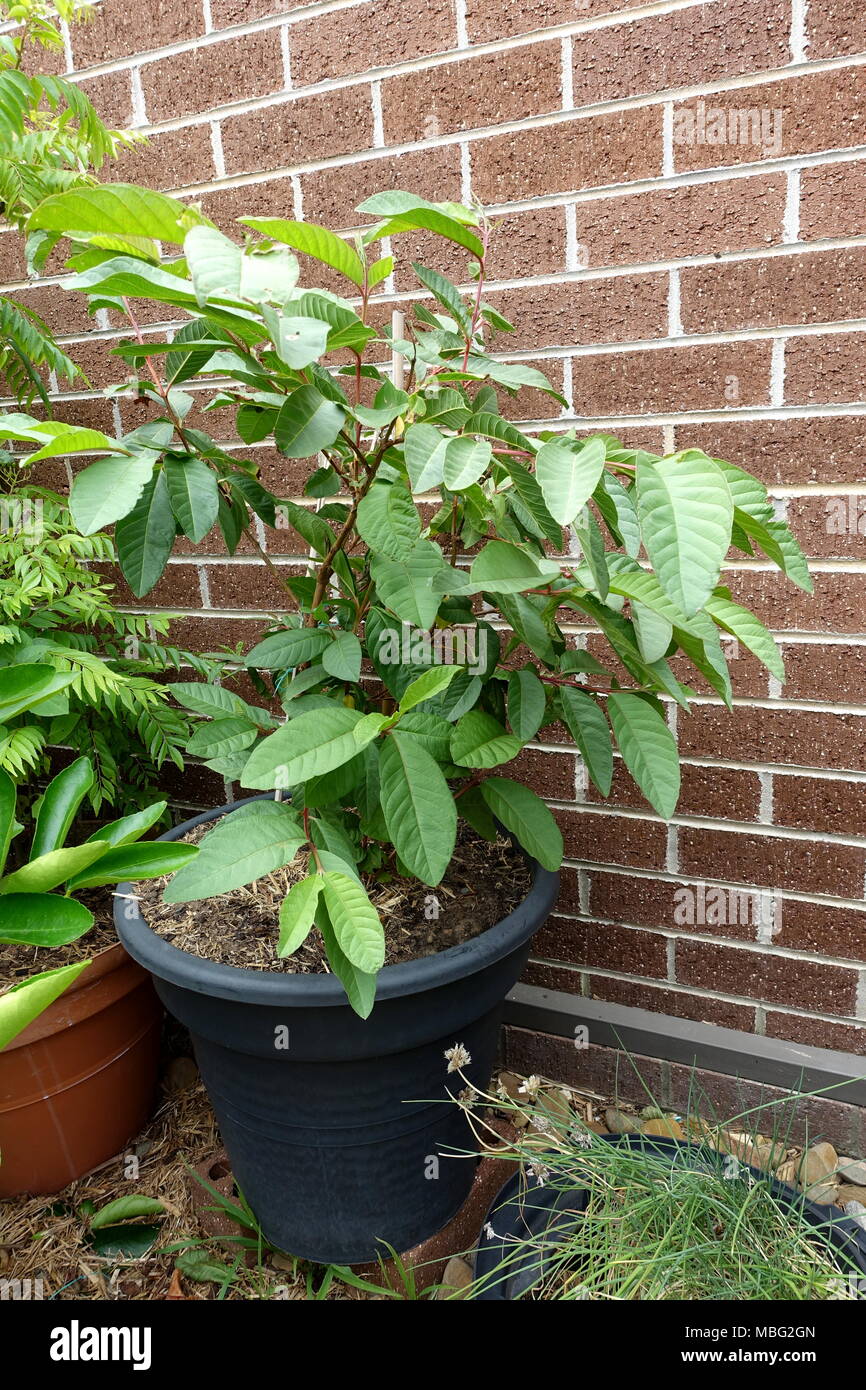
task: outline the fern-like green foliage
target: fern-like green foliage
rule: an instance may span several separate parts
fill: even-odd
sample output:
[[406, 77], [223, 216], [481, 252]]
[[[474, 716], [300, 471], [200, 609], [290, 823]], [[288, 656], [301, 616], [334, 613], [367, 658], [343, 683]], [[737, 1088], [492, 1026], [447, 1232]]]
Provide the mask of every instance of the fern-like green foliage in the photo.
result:
[[[88, 17], [92, 6], [66, 0], [50, 5], [44, 0], [23, 0], [13, 4], [0, 0], [0, 18], [19, 22], [17, 28], [0, 36], [0, 214], [20, 234], [30, 213], [47, 197], [96, 180], [96, 172], [123, 147], [143, 140], [139, 133], [108, 129], [80, 87], [60, 76], [27, 73], [21, 66], [39, 48], [56, 49], [64, 47], [57, 19], [69, 22]], [[7, 392], [27, 408], [38, 398], [50, 415], [46, 381], [50, 372], [71, 381], [82, 373], [53, 340], [50, 330], [40, 317], [20, 303], [0, 297], [0, 374]], [[27, 249], [29, 264], [41, 271], [59, 238], [53, 233], [28, 237]]]
[[[61, 694], [13, 719], [0, 729], [0, 766], [18, 782], [50, 769], [52, 749], [67, 747], [91, 759], [95, 775], [88, 796], [96, 814], [106, 805], [129, 809], [153, 799], [160, 769], [168, 762], [183, 769], [182, 749], [190, 735], [190, 718], [172, 704], [162, 678], [167, 671], [191, 670], [209, 680], [225, 671], [225, 660], [198, 656], [163, 642], [171, 616], [124, 613], [113, 604], [112, 587], [98, 567], [115, 562], [113, 541], [101, 532], [84, 538], [76, 531], [63, 497], [44, 489], [22, 485], [0, 496], [0, 667], [22, 663], [48, 665], [75, 678]], [[0, 476], [9, 484], [14, 464], [0, 458]]]

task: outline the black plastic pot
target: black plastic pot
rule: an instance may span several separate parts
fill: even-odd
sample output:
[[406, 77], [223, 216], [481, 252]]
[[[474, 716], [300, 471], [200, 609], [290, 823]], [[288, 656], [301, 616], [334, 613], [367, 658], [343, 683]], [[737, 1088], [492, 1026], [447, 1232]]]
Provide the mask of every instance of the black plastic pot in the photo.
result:
[[[151, 972], [158, 992], [169, 1011], [188, 1027], [238, 1184], [256, 1214], [266, 1238], [282, 1250], [325, 1264], [374, 1260], [384, 1241], [403, 1252], [441, 1229], [464, 1203], [475, 1173], [473, 1160], [442, 1156], [444, 1150], [469, 1148], [472, 1140], [462, 1110], [447, 1098], [460, 1078], [447, 1076], [444, 1049], [461, 1042], [473, 1058], [464, 1071], [475, 1085], [486, 1086], [493, 1068], [503, 1000], [521, 974], [532, 936], [550, 912], [558, 892], [558, 876], [534, 864], [531, 892], [512, 914], [476, 938], [433, 956], [384, 968], [379, 976], [375, 1007], [365, 1022], [351, 1010], [340, 982], [331, 975], [297, 975], [236, 968], [189, 955], [152, 932], [138, 912], [117, 899], [116, 928], [128, 952]], [[171, 840], [246, 803], [240, 802], [191, 819], [161, 837]], [[202, 911], [218, 913], [219, 899], [204, 902]]]
[[[491, 1239], [483, 1229], [476, 1252], [475, 1279], [485, 1283], [473, 1297], [482, 1301], [507, 1301], [520, 1299], [546, 1276], [545, 1246], [552, 1250], [574, 1230], [588, 1204], [589, 1189], [576, 1187], [567, 1189], [535, 1185], [517, 1172], [503, 1185], [488, 1211], [486, 1222], [496, 1233]], [[806, 1223], [814, 1229], [815, 1239], [825, 1244], [837, 1261], [844, 1277], [857, 1272], [866, 1277], [866, 1232], [847, 1216], [830, 1214], [830, 1208], [814, 1203], [790, 1186], [747, 1164], [739, 1165], [768, 1184], [780, 1207], [803, 1212]], [[705, 1146], [659, 1137], [631, 1135], [600, 1135], [602, 1141], [644, 1151], [654, 1157], [669, 1156], [672, 1163], [685, 1162], [709, 1170], [724, 1166], [725, 1156]], [[515, 1255], [517, 1241], [527, 1242], [524, 1251]]]

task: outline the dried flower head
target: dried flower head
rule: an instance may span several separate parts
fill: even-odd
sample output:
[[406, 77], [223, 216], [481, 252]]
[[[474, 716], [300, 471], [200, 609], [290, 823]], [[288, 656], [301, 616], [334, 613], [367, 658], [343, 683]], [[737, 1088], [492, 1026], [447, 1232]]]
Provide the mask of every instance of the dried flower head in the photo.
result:
[[530, 1170], [536, 1181], [539, 1186], [543, 1186], [550, 1175], [550, 1170], [539, 1161], [533, 1161], [530, 1165]]
[[459, 1103], [463, 1108], [470, 1109], [476, 1104], [478, 1094], [473, 1086], [467, 1086], [460, 1091], [457, 1098]]
[[537, 1097], [539, 1093], [541, 1085], [541, 1079], [535, 1075], [531, 1075], [525, 1078], [518, 1088], [519, 1093], [534, 1101]]
[[445, 1050], [443, 1055], [448, 1062], [447, 1072], [452, 1073], [461, 1069], [471, 1063], [471, 1055], [462, 1043], [456, 1043], [450, 1048]]

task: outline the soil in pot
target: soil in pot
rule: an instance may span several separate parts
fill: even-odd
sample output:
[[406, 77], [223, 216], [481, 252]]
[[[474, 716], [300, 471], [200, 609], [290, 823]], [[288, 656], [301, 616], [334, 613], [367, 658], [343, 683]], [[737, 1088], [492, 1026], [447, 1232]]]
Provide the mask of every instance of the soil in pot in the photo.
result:
[[0, 1052], [0, 1196], [53, 1193], [121, 1150], [151, 1114], [155, 1092], [162, 1010], [148, 975], [118, 943], [112, 920], [113, 897], [101, 888], [85, 899], [97, 920], [87, 936], [55, 950], [0, 946], [0, 989], [45, 970], [89, 958], [93, 961], [72, 986]]
[[[502, 919], [528, 895], [532, 877], [523, 857], [504, 836], [493, 845], [464, 827], [443, 881], [434, 889], [415, 880], [393, 876], [384, 882], [365, 875], [365, 886], [382, 919], [386, 945], [386, 966], [430, 956], [476, 937]], [[329, 971], [321, 935], [315, 928], [299, 950], [283, 960], [277, 954], [280, 903], [291, 886], [308, 873], [307, 854], [300, 854], [289, 866], [251, 884], [204, 902], [171, 904], [161, 901], [167, 877], [136, 884], [140, 910], [151, 929], [177, 948], [205, 959], [244, 968], [295, 973], [323, 973]], [[182, 840], [195, 844], [214, 828], [212, 822], [189, 831]]]
[[[343, 986], [328, 970], [313, 941], [313, 954], [277, 960], [278, 908], [289, 880], [261, 881], [238, 897], [229, 893], [166, 913], [158, 885], [138, 885], [130, 910], [116, 911], [117, 932], [133, 957], [152, 971], [158, 992], [169, 1011], [188, 1029], [237, 1182], [273, 1246], [322, 1264], [375, 1261], [385, 1241], [399, 1251], [412, 1248], [445, 1226], [462, 1205], [472, 1184], [475, 1164], [456, 1157], [472, 1138], [463, 1111], [452, 1104], [448, 1056], [457, 1043], [468, 1055], [467, 1084], [486, 1086], [494, 1064], [503, 1002], [522, 972], [531, 941], [555, 902], [559, 876], [525, 860], [506, 840], [496, 847], [467, 832], [442, 883], [434, 889], [396, 878], [368, 884], [388, 937], [388, 959], [378, 978], [376, 1003], [367, 1018], [352, 1009]], [[162, 838], [177, 840], [263, 796], [217, 809], [177, 827]], [[226, 940], [234, 952], [241, 934], [245, 949], [225, 959]], [[259, 900], [266, 891], [272, 906], [263, 915]]]

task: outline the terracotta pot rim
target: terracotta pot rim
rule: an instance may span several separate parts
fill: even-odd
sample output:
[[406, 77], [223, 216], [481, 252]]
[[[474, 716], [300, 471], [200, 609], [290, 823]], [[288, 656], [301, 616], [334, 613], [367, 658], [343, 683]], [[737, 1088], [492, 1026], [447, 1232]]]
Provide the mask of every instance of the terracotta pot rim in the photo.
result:
[[[22, 1048], [44, 1040], [52, 1035], [61, 1033], [91, 1013], [85, 996], [110, 976], [122, 971], [127, 973], [129, 986], [139, 984], [145, 976], [145, 972], [125, 949], [121, 941], [117, 940], [94, 954], [90, 964], [58, 998], [0, 1051], [0, 1058]], [[130, 990], [125, 989], [117, 991], [124, 994]], [[98, 1008], [106, 1007], [103, 1002]]]

